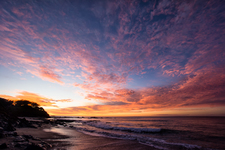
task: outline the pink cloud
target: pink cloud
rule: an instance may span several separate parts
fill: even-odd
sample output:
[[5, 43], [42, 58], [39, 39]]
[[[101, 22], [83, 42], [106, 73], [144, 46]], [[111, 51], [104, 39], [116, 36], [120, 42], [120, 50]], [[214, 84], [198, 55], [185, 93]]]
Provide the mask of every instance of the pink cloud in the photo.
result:
[[[120, 109], [115, 106], [110, 106], [110, 104], [128, 103], [130, 107], [127, 111], [133, 107], [136, 109], [161, 108], [183, 107], [200, 106], [204, 105], [208, 106], [213, 105], [223, 105], [223, 98], [222, 89], [224, 82], [224, 73], [222, 70], [224, 62], [224, 32], [223, 28], [224, 24], [219, 24], [215, 16], [218, 16], [211, 7], [207, 7], [212, 3], [203, 3], [209, 10], [196, 12], [197, 2], [193, 1], [188, 3], [179, 1], [174, 2], [164, 1], [160, 1], [158, 5], [154, 4], [156, 2], [148, 2], [152, 5], [144, 9], [137, 8], [137, 3], [131, 2], [106, 2], [104, 10], [95, 9], [95, 7], [103, 6], [102, 2], [90, 9], [98, 20], [95, 22], [101, 22], [101, 29], [93, 26], [88, 27], [90, 19], [75, 16], [71, 19], [68, 15], [65, 10], [59, 10], [58, 14], [50, 10], [36, 11], [40, 8], [33, 7], [30, 3], [23, 6], [15, 6], [0, 10], [1, 15], [3, 16], [0, 25], [1, 36], [0, 51], [0, 63], [8, 67], [17, 68], [22, 69], [44, 80], [64, 84], [65, 78], [70, 77], [67, 82], [74, 83], [73, 85], [87, 91], [85, 98], [99, 101], [111, 108]], [[138, 89], [132, 89], [126, 88], [130, 80], [130, 76], [144, 74], [143, 77], [156, 72], [156, 76], [165, 77], [171, 76], [179, 78], [186, 76], [184, 80], [179, 81], [168, 86], [156, 87], [151, 88], [145, 87]], [[82, 111], [91, 109], [96, 110], [107, 108], [103, 106], [92, 106], [94, 107], [77, 108], [73, 110], [78, 111]], [[46, 20], [51, 20], [53, 23], [45, 24]]]
[[121, 102], [128, 103], [138, 108], [143, 108], [143, 105], [147, 109], [159, 109], [163, 108], [165, 109], [185, 107], [198, 107], [225, 106], [225, 100], [224, 102], [225, 97], [224, 93], [225, 83], [225, 73], [222, 65], [221, 67], [204, 69], [197, 72], [193, 75], [188, 76], [182, 80], [172, 85], [162, 87], [144, 88], [138, 90], [120, 89], [110, 93], [105, 91], [89, 94], [86, 98], [100, 101], [103, 103], [107, 104], [111, 102], [119, 100]]
[[95, 84], [89, 84], [83, 83], [81, 84], [77, 83], [72, 84], [76, 87], [78, 87], [82, 89], [87, 91], [91, 91], [97, 88], [99, 88], [99, 86]]
[[57, 82], [62, 84], [63, 83], [60, 79], [62, 78], [57, 74], [55, 73], [50, 69], [46, 67], [42, 66], [40, 68], [40, 75], [41, 77], [49, 79], [49, 80]]

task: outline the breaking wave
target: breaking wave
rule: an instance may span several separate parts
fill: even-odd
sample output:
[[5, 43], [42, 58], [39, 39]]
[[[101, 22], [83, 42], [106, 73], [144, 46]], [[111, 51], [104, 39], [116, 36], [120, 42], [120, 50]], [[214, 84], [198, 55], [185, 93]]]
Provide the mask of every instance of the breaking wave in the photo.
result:
[[88, 122], [84, 122], [84, 124], [86, 124], [90, 126], [102, 129], [109, 130], [113, 130], [124, 131], [128, 132], [141, 133], [152, 133], [159, 132], [162, 130], [159, 128], [137, 128], [121, 127], [112, 126], [108, 123], [106, 123], [94, 121], [90, 121]]
[[[82, 127], [70, 126], [72, 128], [76, 129], [76, 130], [85, 134], [91, 135], [94, 136], [100, 136], [112, 138], [130, 140], [135, 140], [142, 144], [143, 144], [159, 149], [165, 150], [169, 148], [170, 149], [181, 149], [198, 150], [202, 150], [202, 147], [197, 145], [188, 144], [180, 143], [171, 143], [164, 140], [150, 137], [146, 137], [139, 135], [120, 134], [116, 133], [109, 133], [111, 132], [93, 130]], [[136, 131], [139, 133], [144, 130], [142, 129], [137, 129], [133, 130]], [[150, 129], [146, 131], [151, 131], [151, 129]]]

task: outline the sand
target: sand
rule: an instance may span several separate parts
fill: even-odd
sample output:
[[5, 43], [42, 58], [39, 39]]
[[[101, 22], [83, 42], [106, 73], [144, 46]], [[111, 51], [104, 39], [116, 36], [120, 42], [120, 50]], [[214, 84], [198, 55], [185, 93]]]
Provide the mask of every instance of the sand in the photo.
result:
[[17, 128], [16, 132], [20, 135], [31, 135], [49, 143], [53, 146], [52, 147], [47, 149], [58, 150], [110, 150], [116, 150], [120, 149], [125, 150], [145, 150], [154, 149], [152, 147], [138, 143], [137, 141], [125, 140], [116, 139], [103, 137], [87, 135], [83, 133], [77, 131], [68, 127], [59, 126], [44, 125], [44, 126], [37, 128]]

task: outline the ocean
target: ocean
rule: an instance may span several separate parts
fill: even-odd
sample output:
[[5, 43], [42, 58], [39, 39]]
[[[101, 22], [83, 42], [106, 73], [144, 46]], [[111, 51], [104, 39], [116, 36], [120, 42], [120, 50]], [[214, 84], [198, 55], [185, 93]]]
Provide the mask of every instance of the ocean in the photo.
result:
[[192, 150], [196, 150], [225, 149], [225, 117], [54, 117], [54, 119], [61, 120], [66, 120], [69, 127], [75, 130], [89, 135], [107, 137], [111, 138], [131, 140], [135, 140], [142, 144], [147, 145], [156, 149], [169, 150], [188, 149]]

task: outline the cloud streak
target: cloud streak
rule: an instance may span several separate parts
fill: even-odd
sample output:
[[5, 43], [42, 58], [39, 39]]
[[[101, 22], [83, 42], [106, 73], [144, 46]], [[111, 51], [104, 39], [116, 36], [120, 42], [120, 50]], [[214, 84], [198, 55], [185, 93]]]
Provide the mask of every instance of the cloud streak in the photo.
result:
[[[71, 86], [82, 89], [84, 99], [95, 101], [98, 105], [84, 107], [63, 109], [66, 111], [71, 110], [82, 112], [100, 111], [106, 111], [108, 107], [120, 111], [124, 105], [128, 106], [125, 112], [142, 110], [167, 108], [215, 106], [224, 105], [224, 66], [225, 46], [224, 41], [225, 37], [224, 6], [221, 2], [211, 0], [203, 1], [170, 1], [166, 0], [152, 1], [106, 1], [89, 2], [83, 1], [64, 1], [15, 2], [15, 4], [5, 1], [0, 3], [0, 35], [0, 64], [22, 74], [30, 73], [42, 80], [60, 84], [60, 86]], [[153, 80], [155, 84], [150, 85]]]
[[51, 79], [49, 80], [55, 81], [59, 83], [63, 83], [60, 79], [62, 78], [57, 74], [56, 74], [50, 69], [43, 66], [41, 66], [40, 69], [40, 76], [44, 78]]
[[0, 95], [0, 97], [5, 98], [11, 100], [27, 100], [38, 103], [41, 106], [52, 106], [57, 107], [56, 102], [69, 102], [72, 100], [68, 99], [54, 100], [40, 95], [38, 94], [25, 91], [20, 91], [18, 95], [14, 96], [4, 95]]

